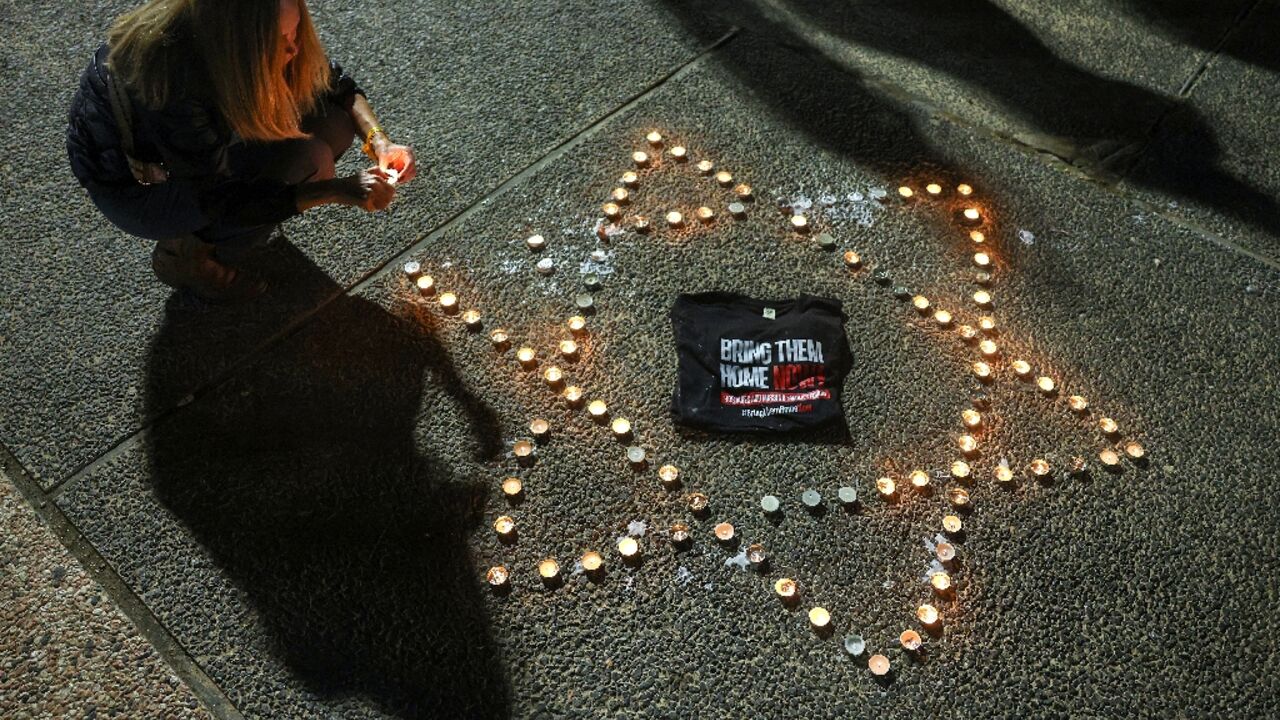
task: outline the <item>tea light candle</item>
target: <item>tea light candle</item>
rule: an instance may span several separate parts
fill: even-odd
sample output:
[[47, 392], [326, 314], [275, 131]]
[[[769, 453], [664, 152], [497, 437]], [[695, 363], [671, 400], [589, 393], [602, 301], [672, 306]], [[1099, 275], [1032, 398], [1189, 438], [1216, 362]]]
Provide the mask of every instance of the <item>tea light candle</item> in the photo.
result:
[[631, 446], [626, 449], [626, 456], [628, 461], [633, 465], [637, 467], [641, 467], [646, 463], [647, 457], [647, 453], [644, 448], [637, 446]]
[[640, 549], [639, 544], [635, 538], [631, 537], [625, 537], [618, 541], [617, 546], [618, 553], [625, 559], [631, 559], [637, 557]]
[[973, 261], [976, 266], [985, 268], [989, 266], [991, 262], [989, 255], [983, 252], [978, 252], [973, 255]]
[[913, 652], [919, 650], [923, 643], [921, 636], [915, 630], [907, 630], [901, 633], [899, 640], [903, 648]]
[[530, 433], [537, 439], [545, 439], [549, 433], [550, 427], [549, 421], [539, 418], [531, 421], [530, 426]]
[[939, 621], [940, 617], [938, 610], [933, 605], [927, 604], [922, 604], [917, 608], [916, 615], [918, 620], [925, 626], [933, 626]]
[[973, 301], [980, 306], [989, 306], [992, 302], [992, 296], [986, 290], [979, 290], [973, 294]]
[[584, 333], [586, 328], [586, 318], [580, 315], [571, 316], [567, 321], [567, 326], [572, 333], [576, 335], [580, 335]]
[[960, 533], [963, 528], [963, 523], [961, 518], [956, 515], [946, 515], [942, 520], [942, 525], [945, 532], [952, 534]]
[[968, 427], [973, 428], [980, 426], [982, 422], [982, 416], [978, 411], [971, 409], [967, 409], [962, 412], [962, 423]]
[[700, 513], [706, 510], [708, 506], [709, 500], [705, 494], [699, 493], [693, 493], [688, 496], [687, 501], [688, 506], [693, 513]]
[[638, 174], [632, 171], [626, 171], [621, 177], [621, 182], [628, 187], [634, 187], [638, 185], [639, 179]]
[[532, 456], [534, 449], [533, 443], [527, 440], [518, 440], [513, 445], [513, 453], [517, 459], [526, 459]]
[[896, 491], [896, 483], [892, 478], [885, 476], [877, 479], [876, 484], [877, 489], [880, 494], [885, 497], [891, 497]]
[[733, 181], [733, 177], [732, 174], [726, 171], [721, 171], [715, 174], [715, 179], [718, 184], [724, 187], [731, 185]]
[[491, 343], [496, 347], [500, 348], [505, 346], [509, 341], [509, 337], [507, 331], [501, 328], [495, 328], [490, 334]]
[[971, 240], [975, 243], [981, 244], [985, 242], [985, 234], [980, 231], [975, 230], [971, 231], [969, 235]]
[[683, 162], [687, 160], [687, 149], [683, 146], [678, 145], [670, 148], [670, 154], [677, 162]]
[[957, 187], [957, 191], [960, 195], [964, 196], [968, 196], [972, 194], [973, 189], [970, 185], [961, 183]]
[[629, 191], [623, 187], [619, 187], [612, 190], [610, 194], [611, 199], [616, 203], [621, 204], [625, 204], [629, 202]]
[[887, 675], [890, 669], [890, 662], [887, 657], [881, 654], [874, 654], [868, 660], [868, 668], [873, 675], [880, 677]]
[[977, 330], [968, 324], [963, 324], [957, 327], [957, 331], [961, 338], [966, 342], [970, 342], [977, 338]]
[[632, 154], [633, 163], [640, 167], [646, 167], [649, 163], [649, 156], [646, 152], [638, 151]]
[[811, 626], [816, 630], [824, 630], [830, 623], [830, 614], [825, 608], [819, 607], [814, 607], [809, 611], [808, 616]]
[[950, 325], [952, 321], [952, 316], [950, 312], [939, 309], [934, 314], [934, 319], [937, 325], [944, 328]]
[[728, 542], [734, 539], [735, 535], [735, 528], [731, 523], [723, 522], [716, 525], [714, 530], [715, 537], [722, 542]]
[[690, 538], [690, 531], [688, 526], [682, 523], [674, 523], [671, 528], [669, 534], [671, 542], [678, 545], [686, 543]]
[[672, 227], [682, 227], [684, 220], [682, 213], [675, 211], [671, 211], [666, 214], [666, 222]]
[[978, 444], [976, 439], [972, 435], [966, 434], [962, 434], [957, 439], [957, 444], [962, 453], [969, 454], [976, 452]]
[[1086, 398], [1080, 395], [1073, 395], [1068, 398], [1068, 404], [1071, 410], [1078, 412], [1084, 412], [1088, 407], [1088, 402]]
[[957, 460], [952, 463], [950, 470], [952, 476], [961, 480], [969, 478], [971, 473], [971, 468], [968, 463], [961, 460]]
[[567, 359], [575, 359], [578, 355], [579, 351], [579, 347], [576, 341], [569, 339], [559, 341], [558, 347], [560, 354]]
[[541, 250], [545, 245], [545, 238], [540, 234], [535, 234], [526, 238], [526, 244], [529, 249], [534, 251]]
[[711, 173], [715, 165], [710, 160], [703, 160], [697, 163], [697, 169], [700, 173], [705, 175]]
[[504, 495], [510, 499], [518, 498], [522, 494], [523, 490], [522, 482], [519, 478], [513, 477], [507, 477], [502, 484], [502, 491]]
[[588, 405], [588, 413], [595, 418], [603, 418], [607, 413], [607, 404], [603, 401], [598, 399], [591, 401]]
[[490, 586], [496, 589], [505, 587], [509, 581], [509, 571], [503, 566], [494, 566], [489, 568], [486, 574], [486, 580]]
[[576, 407], [582, 402], [583, 396], [583, 390], [577, 386], [567, 386], [563, 392], [563, 396], [567, 403], [572, 407]]
[[939, 195], [942, 191], [941, 185], [934, 183], [929, 183], [925, 188], [927, 193], [931, 195], [935, 196]]
[[912, 486], [917, 489], [922, 489], [928, 487], [930, 484], [930, 478], [928, 474], [922, 470], [916, 470], [910, 473], [909, 480]]
[[843, 486], [837, 489], [837, 498], [842, 505], [849, 506], [855, 505], [858, 501], [858, 493], [856, 488], [851, 486]]
[[402, 267], [404, 275], [411, 281], [415, 281], [421, 272], [421, 264], [416, 261], [407, 261]]
[[538, 570], [539, 574], [544, 581], [549, 583], [554, 581], [559, 577], [560, 569], [558, 563], [552, 558], [548, 558], [541, 561], [538, 565]]
[[609, 202], [611, 203], [605, 203], [602, 207], [602, 211], [606, 217], [612, 220], [616, 220], [621, 214], [620, 206], [615, 203]]
[[504, 515], [498, 517], [494, 522], [493, 526], [496, 533], [501, 537], [505, 539], [511, 538], [515, 531], [515, 522], [513, 518], [509, 516]]
[[915, 295], [912, 299], [912, 304], [919, 313], [923, 314], [929, 310], [930, 302], [927, 297], [920, 295]]
[[535, 264], [535, 268], [538, 273], [544, 275], [549, 275], [553, 273], [555, 269], [555, 261], [550, 257], [539, 259]]
[[1103, 433], [1110, 435], [1118, 434], [1119, 430], [1118, 425], [1112, 418], [1103, 416], [1099, 420], [1099, 426]]
[[952, 585], [950, 575], [945, 572], [936, 572], [930, 576], [930, 583], [933, 589], [940, 594], [945, 593], [950, 590]]
[[981, 331], [988, 333], [992, 333], [996, 327], [995, 319], [989, 315], [984, 315], [979, 318], [978, 324]]
[[1120, 456], [1113, 450], [1109, 449], [1105, 449], [1099, 452], [1099, 458], [1103, 465], [1109, 468], [1113, 468], [1117, 467], [1120, 461]]
[[993, 340], [984, 340], [979, 343], [980, 352], [985, 356], [995, 356], [998, 352], [998, 346]]
[[820, 492], [814, 489], [807, 489], [802, 492], [801, 497], [802, 504], [812, 510], [816, 510], [822, 503], [822, 497]]
[[954, 559], [956, 554], [955, 547], [949, 543], [942, 542], [935, 545], [935, 555], [940, 562], [947, 563]]
[[766, 495], [761, 498], [761, 507], [764, 512], [771, 515], [778, 512], [780, 508], [780, 501], [775, 495]]
[[696, 214], [699, 220], [705, 223], [710, 223], [715, 217], [715, 211], [711, 208], [706, 206], [702, 206], [697, 209]]
[[981, 218], [981, 213], [977, 208], [969, 207], [962, 212], [965, 219], [971, 222], [978, 222]]
[[662, 484], [669, 487], [674, 486], [679, 482], [680, 471], [676, 465], [667, 464], [660, 467], [658, 471], [659, 478]]
[[428, 275], [420, 275], [415, 282], [420, 294], [423, 296], [429, 296], [434, 294], [435, 290], [435, 283], [434, 278]]
[[452, 313], [457, 310], [458, 300], [457, 296], [451, 292], [445, 292], [440, 295], [439, 299], [439, 303], [443, 311], [447, 313]]
[[975, 375], [982, 380], [989, 380], [992, 374], [992, 369], [990, 365], [984, 362], [979, 361], [972, 364], [972, 368]]
[[581, 556], [580, 561], [583, 570], [588, 573], [594, 573], [600, 570], [603, 565], [604, 560], [601, 554], [595, 551], [587, 551]]
[[516, 356], [520, 365], [527, 369], [536, 364], [536, 352], [533, 348], [525, 346], [518, 349]]
[[808, 226], [808, 221], [806, 216], [798, 214], [792, 216], [790, 219], [790, 223], [793, 229], [798, 232], [803, 232], [807, 230]]
[[1002, 464], [995, 467], [994, 474], [996, 480], [1001, 483], [1010, 483], [1014, 478], [1013, 471], [1009, 468], [1007, 464]]
[[555, 366], [550, 366], [544, 371], [543, 376], [545, 384], [550, 387], [557, 387], [563, 380], [563, 371], [559, 368]]
[[781, 578], [774, 582], [775, 593], [781, 598], [785, 600], [789, 600], [795, 598], [798, 593], [798, 586], [796, 582], [789, 578]]
[[632, 431], [632, 427], [630, 421], [622, 417], [613, 419], [611, 426], [611, 430], [616, 437], [621, 439], [629, 437]]
[[843, 256], [844, 264], [851, 269], [856, 269], [862, 264], [862, 260], [859, 254], [853, 251], [846, 251]]
[[747, 549], [747, 559], [752, 565], [758, 568], [762, 566], [767, 559], [767, 554], [762, 544], [757, 543], [750, 545]]
[[898, 193], [902, 198], [907, 199], [912, 198], [915, 194], [913, 190], [909, 187], [905, 186], [900, 186], [898, 189]]
[[1132, 441], [1125, 444], [1124, 449], [1126, 454], [1132, 459], [1137, 460], [1143, 458], [1145, 455], [1145, 448], [1139, 443], [1135, 441]]
[[1055, 392], [1056, 387], [1056, 382], [1051, 378], [1047, 376], [1042, 376], [1037, 379], [1037, 386], [1042, 392], [1047, 394]]
[[746, 214], [746, 206], [740, 202], [733, 202], [728, 205], [728, 209], [732, 216], [736, 218], [743, 218]]
[[750, 198], [753, 194], [753, 188], [748, 184], [743, 183], [735, 186], [733, 189], [734, 194], [738, 197], [744, 199]]
[[954, 506], [961, 507], [965, 507], [969, 505], [971, 500], [968, 491], [962, 488], [951, 488], [948, 492], [948, 499]]
[[482, 319], [481, 313], [477, 310], [473, 309], [469, 309], [462, 314], [462, 318], [464, 325], [469, 329], [476, 330], [480, 328]]

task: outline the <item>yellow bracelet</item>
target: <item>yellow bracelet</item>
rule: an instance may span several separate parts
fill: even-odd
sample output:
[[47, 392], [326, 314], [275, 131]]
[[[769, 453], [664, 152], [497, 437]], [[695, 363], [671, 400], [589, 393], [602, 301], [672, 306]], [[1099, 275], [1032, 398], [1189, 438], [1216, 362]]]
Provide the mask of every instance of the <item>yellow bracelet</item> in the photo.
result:
[[376, 160], [376, 155], [372, 150], [372, 140], [375, 135], [380, 134], [389, 139], [385, 131], [379, 125], [374, 125], [369, 130], [366, 136], [362, 149], [363, 153], [371, 159]]

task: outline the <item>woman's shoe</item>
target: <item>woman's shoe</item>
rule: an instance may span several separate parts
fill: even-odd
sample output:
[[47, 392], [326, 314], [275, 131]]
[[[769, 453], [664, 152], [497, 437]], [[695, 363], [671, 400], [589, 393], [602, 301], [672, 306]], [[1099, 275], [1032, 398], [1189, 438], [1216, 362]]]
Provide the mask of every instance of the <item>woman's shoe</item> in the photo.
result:
[[152, 269], [158, 279], [163, 283], [176, 289], [187, 289], [206, 301], [224, 303], [244, 302], [260, 295], [266, 290], [266, 283], [252, 276], [249, 272], [225, 265], [214, 258], [214, 245], [205, 242], [194, 236], [182, 236], [159, 241], [152, 253]]

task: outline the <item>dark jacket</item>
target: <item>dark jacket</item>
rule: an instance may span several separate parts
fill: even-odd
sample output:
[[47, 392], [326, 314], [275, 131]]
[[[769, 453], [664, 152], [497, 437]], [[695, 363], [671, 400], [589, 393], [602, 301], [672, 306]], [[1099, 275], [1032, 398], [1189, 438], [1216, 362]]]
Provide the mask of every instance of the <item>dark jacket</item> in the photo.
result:
[[[233, 176], [228, 166], [227, 149], [239, 140], [226, 123], [212, 98], [211, 86], [202, 63], [190, 49], [192, 43], [174, 43], [172, 52], [187, 55], [169, 66], [183, 68], [184, 76], [173, 86], [179, 89], [164, 108], [152, 110], [133, 100], [135, 157], [144, 162], [161, 162], [169, 172], [170, 182], [182, 182], [192, 191], [207, 221], [226, 221], [245, 226], [274, 224], [297, 214], [295, 188], [278, 182]], [[96, 188], [135, 184], [121, 145], [107, 84], [110, 72], [107, 66], [108, 49], [105, 44], [98, 49], [81, 78], [69, 112], [67, 146], [72, 171], [81, 184], [93, 193]], [[331, 63], [331, 82], [327, 100], [349, 110], [360, 89], [337, 63]]]

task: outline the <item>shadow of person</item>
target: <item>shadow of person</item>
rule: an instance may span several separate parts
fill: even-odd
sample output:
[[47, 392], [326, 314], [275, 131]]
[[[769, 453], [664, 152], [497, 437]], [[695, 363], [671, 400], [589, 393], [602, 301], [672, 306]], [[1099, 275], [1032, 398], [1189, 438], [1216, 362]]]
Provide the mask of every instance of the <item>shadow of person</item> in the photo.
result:
[[[1275, 52], [1271, 39], [1277, 35], [1276, 21], [1280, 19], [1280, 8], [1273, 3], [1267, 8], [1262, 0], [1241, 0], [1232, 8], [1224, 8], [1222, 3], [1207, 3], [1202, 0], [1115, 0], [1118, 6], [1168, 35], [1204, 53], [1219, 52], [1260, 68], [1273, 71], [1280, 70], [1280, 53]], [[1249, 38], [1238, 38], [1241, 22], [1265, 24], [1266, 28], [1249, 34]], [[1229, 42], [1225, 42], [1228, 31], [1233, 34]], [[1235, 10], [1228, 13], [1223, 10]]]
[[[301, 688], [321, 698], [332, 716], [350, 716], [353, 703], [401, 718], [484, 718], [509, 716], [509, 690], [465, 542], [483, 507], [482, 486], [452, 474], [461, 463], [455, 455], [446, 462], [434, 453], [466, 448], [486, 459], [501, 446], [498, 424], [491, 410], [469, 393], [431, 329], [409, 308], [386, 309], [362, 298], [340, 295], [299, 331], [195, 401], [161, 417], [147, 440], [153, 492], [182, 522], [247, 599], [266, 634], [266, 642]], [[166, 309], [166, 321], [149, 349], [147, 403], [162, 414], [175, 389], [188, 386], [187, 369], [173, 359], [244, 351], [226, 342], [250, 308], [221, 308], [214, 312], [195, 311], [174, 298]], [[273, 250], [266, 264], [269, 274], [297, 276], [297, 284], [332, 295], [339, 288], [292, 247]], [[214, 622], [239, 623], [239, 617], [215, 617]], [[244, 693], [260, 692], [251, 677]]]

